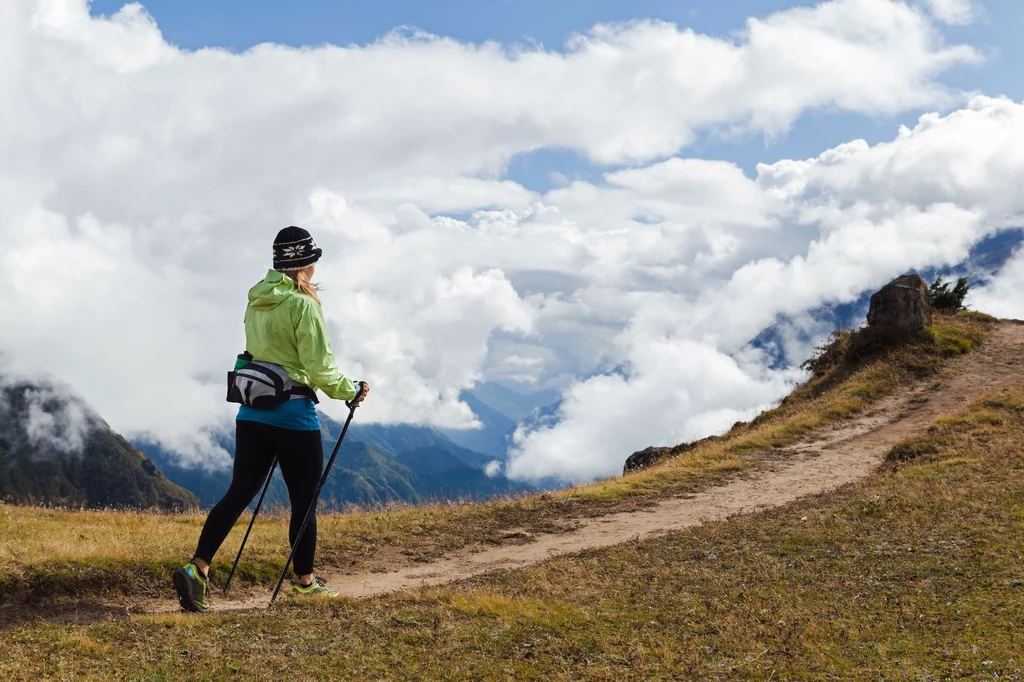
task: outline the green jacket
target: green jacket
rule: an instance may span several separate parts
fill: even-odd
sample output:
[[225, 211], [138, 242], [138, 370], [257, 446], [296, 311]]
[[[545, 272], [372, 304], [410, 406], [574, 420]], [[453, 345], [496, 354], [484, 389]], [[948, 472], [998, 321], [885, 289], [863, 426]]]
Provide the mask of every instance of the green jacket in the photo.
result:
[[350, 400], [356, 396], [358, 387], [335, 368], [335, 359], [331, 349], [329, 333], [320, 304], [302, 293], [291, 277], [271, 269], [264, 280], [250, 289], [245, 317], [246, 348], [256, 360], [281, 365], [293, 381], [321, 390], [332, 399]]

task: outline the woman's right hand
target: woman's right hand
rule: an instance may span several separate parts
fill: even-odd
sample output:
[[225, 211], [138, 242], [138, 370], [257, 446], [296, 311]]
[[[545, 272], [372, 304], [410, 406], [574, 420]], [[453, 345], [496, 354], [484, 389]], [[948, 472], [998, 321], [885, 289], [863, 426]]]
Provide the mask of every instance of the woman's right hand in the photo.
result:
[[355, 397], [351, 400], [346, 402], [346, 405], [351, 408], [359, 407], [370, 391], [370, 387], [368, 383], [364, 381], [358, 382], [359, 387], [359, 391]]

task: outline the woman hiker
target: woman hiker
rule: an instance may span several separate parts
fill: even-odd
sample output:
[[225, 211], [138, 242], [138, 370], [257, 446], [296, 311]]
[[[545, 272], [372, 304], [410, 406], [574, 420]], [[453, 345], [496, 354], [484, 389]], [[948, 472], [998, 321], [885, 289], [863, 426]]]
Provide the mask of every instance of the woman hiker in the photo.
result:
[[[246, 348], [255, 360], [281, 365], [299, 391], [273, 409], [256, 409], [242, 404], [236, 417], [236, 447], [231, 484], [223, 498], [210, 510], [192, 560], [174, 573], [174, 583], [181, 606], [187, 611], [202, 612], [208, 608], [208, 572], [211, 561], [232, 527], [260, 490], [277, 456], [291, 504], [290, 541], [293, 545], [307, 509], [313, 504], [323, 466], [323, 449], [314, 399], [317, 388], [333, 399], [345, 400], [351, 408], [364, 400], [370, 388], [365, 382], [353, 382], [336, 370], [329, 335], [315, 285], [311, 281], [322, 253], [306, 230], [293, 226], [280, 230], [273, 245], [273, 268], [262, 281], [250, 289], [245, 317]], [[294, 555], [293, 595], [338, 594], [327, 588], [323, 579], [312, 575], [317, 532], [315, 510]]]

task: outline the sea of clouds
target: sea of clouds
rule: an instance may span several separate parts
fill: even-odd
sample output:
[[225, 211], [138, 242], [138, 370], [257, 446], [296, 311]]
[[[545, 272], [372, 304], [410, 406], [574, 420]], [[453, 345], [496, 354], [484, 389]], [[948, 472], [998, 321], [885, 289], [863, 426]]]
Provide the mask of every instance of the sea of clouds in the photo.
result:
[[[326, 253], [317, 271], [341, 369], [375, 387], [359, 419], [459, 427], [476, 423], [459, 393], [484, 379], [559, 389], [563, 396], [556, 423], [521, 429], [506, 472], [521, 479], [556, 475], [575, 482], [616, 473], [629, 452], [649, 445], [670, 444], [720, 431], [780, 399], [804, 376], [795, 367], [830, 329], [807, 313], [823, 305], [849, 302], [908, 269], [955, 265], [984, 237], [1024, 224], [1024, 104], [945, 88], [939, 78], [950, 69], [982, 62], [978, 49], [945, 41], [944, 25], [971, 22], [978, 8], [965, 0], [834, 0], [751, 19], [734, 35], [719, 38], [655, 20], [595, 26], [556, 48], [464, 42], [402, 29], [364, 46], [295, 48], [265, 43], [238, 54], [221, 49], [184, 50], [168, 43], [142, 6], [132, 3], [110, 18], [91, 18], [86, 0], [6, 0], [0, 7], [0, 348], [20, 372], [46, 372], [70, 384], [119, 432], [146, 435], [190, 460], [228, 460], [208, 435], [230, 427], [233, 411], [223, 400], [223, 373], [245, 344], [241, 322], [246, 291], [267, 269], [275, 231], [292, 223], [309, 228]], [[812, 158], [760, 165], [754, 178], [730, 162], [687, 157], [687, 147], [704, 134], [778, 138], [812, 110], [886, 116], [919, 109], [936, 110], [879, 145], [851, 141]], [[596, 181], [564, 178], [542, 195], [506, 178], [509, 161], [519, 154], [565, 148], [608, 170]], [[972, 300], [981, 310], [1023, 318], [1024, 253], [1020, 252]], [[780, 319], [786, 363], [775, 362], [750, 341]]]

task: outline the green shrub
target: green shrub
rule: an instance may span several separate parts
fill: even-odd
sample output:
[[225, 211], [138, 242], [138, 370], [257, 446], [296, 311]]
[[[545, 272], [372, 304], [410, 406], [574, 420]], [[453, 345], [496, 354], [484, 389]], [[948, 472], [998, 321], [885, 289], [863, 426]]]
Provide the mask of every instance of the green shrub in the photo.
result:
[[952, 290], [949, 282], [944, 282], [942, 277], [938, 276], [929, 289], [932, 307], [934, 310], [946, 312], [957, 312], [963, 310], [963, 302], [969, 290], [968, 280], [964, 277], [958, 279]]

